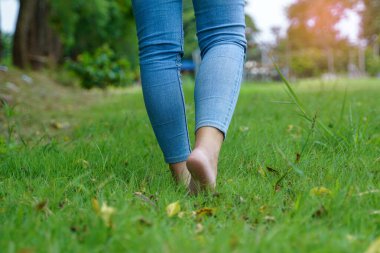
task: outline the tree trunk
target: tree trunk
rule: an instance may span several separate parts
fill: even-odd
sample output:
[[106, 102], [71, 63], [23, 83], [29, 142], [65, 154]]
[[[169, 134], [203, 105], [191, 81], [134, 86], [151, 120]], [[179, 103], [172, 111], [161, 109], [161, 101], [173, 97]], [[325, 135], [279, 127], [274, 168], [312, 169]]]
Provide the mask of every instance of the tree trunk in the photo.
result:
[[361, 74], [361, 75], [365, 75], [366, 73], [366, 64], [365, 66], [366, 58], [365, 53], [366, 47], [364, 46], [359, 46], [359, 57], [358, 62], [360, 63], [358, 63]]
[[16, 28], [13, 41], [13, 49], [12, 53], [13, 59], [13, 64], [20, 68], [27, 68], [29, 64], [28, 54], [27, 41], [27, 37], [29, 29], [31, 19], [34, 12], [34, 8], [36, 4], [37, 0], [20, 0], [19, 12], [17, 20]]
[[335, 68], [334, 64], [335, 66], [334, 59], [334, 53], [331, 47], [328, 47], [326, 51], [327, 53], [328, 68], [329, 74], [335, 74]]
[[61, 44], [58, 36], [54, 30], [50, 27], [49, 18], [49, 6], [47, 0], [20, 0], [20, 7], [13, 44], [13, 62], [16, 67], [23, 68], [31, 67], [34, 69], [39, 69], [43, 67], [50, 67], [56, 64], [61, 54]]

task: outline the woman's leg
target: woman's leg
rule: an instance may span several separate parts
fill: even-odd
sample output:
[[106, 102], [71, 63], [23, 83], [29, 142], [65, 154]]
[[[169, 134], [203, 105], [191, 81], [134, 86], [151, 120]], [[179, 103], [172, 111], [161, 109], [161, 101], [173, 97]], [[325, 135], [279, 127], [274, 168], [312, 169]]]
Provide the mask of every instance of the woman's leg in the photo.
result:
[[174, 177], [180, 181], [186, 181], [189, 177], [185, 162], [191, 152], [186, 120], [184, 98], [181, 85], [180, 74], [180, 66], [183, 53], [182, 5], [182, 0], [133, 0], [133, 8], [136, 21], [139, 43], [141, 76], [144, 99], [148, 115], [156, 137], [164, 155], [166, 163], [169, 163]]
[[195, 94], [196, 126], [196, 140], [195, 147], [187, 162], [188, 169], [192, 175], [193, 183], [200, 185], [201, 188], [214, 188], [216, 181], [218, 156], [235, 108], [239, 93], [242, 76], [243, 65], [246, 47], [245, 30], [244, 0], [193, 0], [197, 25], [197, 34], [201, 51], [202, 60], [196, 81]]

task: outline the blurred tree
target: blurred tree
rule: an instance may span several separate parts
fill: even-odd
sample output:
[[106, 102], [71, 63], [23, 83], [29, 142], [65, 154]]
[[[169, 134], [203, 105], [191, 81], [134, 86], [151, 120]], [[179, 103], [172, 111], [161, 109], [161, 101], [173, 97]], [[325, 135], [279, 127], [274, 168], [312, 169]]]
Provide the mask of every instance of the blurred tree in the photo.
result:
[[[316, 62], [319, 62], [321, 58], [325, 57], [327, 64], [317, 64], [321, 67], [327, 66], [327, 69], [321, 69], [324, 71], [328, 71], [333, 74], [336, 70], [336, 54], [341, 54], [337, 51], [342, 50], [342, 43], [347, 48], [350, 42], [345, 38], [340, 38], [337, 28], [337, 24], [345, 17], [346, 10], [354, 7], [358, 0], [316, 0], [312, 1], [306, 0], [298, 0], [287, 9], [287, 14], [290, 24], [287, 32], [289, 49], [292, 53], [292, 57], [300, 57], [299, 51], [309, 54], [308, 57], [314, 57]], [[298, 59], [291, 59], [291, 69], [297, 68], [297, 72], [300, 73], [300, 65], [295, 66], [294, 62], [302, 62]], [[312, 74], [321, 73], [321, 71], [310, 71], [305, 68], [305, 74]], [[346, 66], [348, 64], [342, 64]]]
[[364, 8], [360, 13], [362, 17], [361, 24], [361, 37], [366, 40], [371, 47], [367, 49], [367, 53], [365, 59], [365, 67], [368, 73], [373, 76], [380, 75], [380, 14], [380, 0], [362, 0]]
[[323, 48], [327, 46], [334, 46], [338, 40], [339, 33], [337, 29], [337, 25], [345, 16], [346, 10], [353, 7], [357, 0], [316, 0], [312, 1], [306, 0], [299, 0], [288, 8], [287, 13], [290, 24], [288, 31], [289, 40], [292, 48], [303, 48], [306, 46], [311, 46]]
[[250, 15], [246, 14], [245, 16], [246, 32], [247, 44], [247, 48], [246, 59], [258, 62], [261, 61], [261, 57], [262, 53], [260, 48], [256, 40], [257, 36], [260, 32], [254, 20]]
[[364, 3], [364, 8], [361, 12], [362, 19], [361, 26], [362, 34], [361, 34], [363, 38], [368, 40], [372, 40], [377, 37], [377, 38], [380, 37], [380, 1], [378, 0], [362, 0], [363, 5]]
[[[185, 48], [184, 58], [188, 59], [192, 58], [192, 54], [198, 47], [198, 43], [196, 35], [196, 23], [193, 6], [191, 1], [183, 1], [183, 25], [185, 38], [184, 41], [184, 50]], [[245, 14], [246, 32], [246, 36], [248, 41], [248, 45], [254, 47], [254, 42], [256, 35], [260, 32], [251, 16]]]
[[91, 1], [83, 0], [51, 0], [52, 13], [51, 22], [54, 28], [58, 31], [65, 46], [64, 55], [74, 59], [80, 54], [86, 52], [94, 53], [99, 48], [106, 44], [121, 57], [126, 57], [135, 68], [138, 63], [138, 54], [137, 39], [131, 3], [131, 0], [95, 0]]
[[14, 39], [13, 56], [14, 65], [23, 68], [30, 66], [34, 68], [39, 68], [47, 63], [55, 63], [63, 60], [63, 57], [68, 57], [74, 59], [80, 54], [86, 52], [93, 53], [99, 48], [106, 44], [120, 57], [126, 57], [135, 68], [138, 63], [138, 54], [137, 41], [131, 4], [131, 0], [95, 0], [91, 1], [83, 0], [20, 0], [20, 6]]
[[49, 24], [50, 11], [50, 7], [47, 0], [20, 0], [20, 6], [13, 43], [13, 64], [18, 67], [23, 68], [31, 67], [37, 69], [47, 65], [55, 64], [61, 56], [61, 44], [57, 33], [53, 30]]

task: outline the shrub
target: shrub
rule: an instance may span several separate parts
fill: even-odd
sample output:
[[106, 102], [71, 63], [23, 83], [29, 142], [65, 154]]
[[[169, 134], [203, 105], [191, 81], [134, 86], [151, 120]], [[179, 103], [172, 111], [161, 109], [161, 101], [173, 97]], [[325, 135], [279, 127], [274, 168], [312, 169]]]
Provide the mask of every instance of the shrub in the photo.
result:
[[378, 56], [374, 55], [372, 51], [369, 53], [367, 53], [366, 62], [366, 69], [369, 75], [374, 76], [378, 76], [380, 73], [380, 56]]
[[3, 33], [0, 39], [1, 39], [2, 50], [1, 53], [0, 58], [0, 62], [3, 66], [4, 65], [10, 66], [12, 61], [12, 43], [13, 37], [12, 35], [7, 33]]
[[110, 49], [108, 45], [104, 45], [96, 50], [93, 54], [86, 52], [78, 56], [77, 62], [68, 61], [68, 68], [73, 71], [80, 78], [82, 87], [89, 89], [95, 87], [104, 88], [108, 86], [126, 86], [132, 83], [133, 76], [133, 72], [131, 69], [129, 61], [118, 57], [112, 49]]
[[299, 77], [308, 77], [319, 76], [326, 67], [326, 57], [322, 51], [318, 49], [312, 48], [300, 50], [293, 53], [291, 59], [291, 69], [294, 74]]

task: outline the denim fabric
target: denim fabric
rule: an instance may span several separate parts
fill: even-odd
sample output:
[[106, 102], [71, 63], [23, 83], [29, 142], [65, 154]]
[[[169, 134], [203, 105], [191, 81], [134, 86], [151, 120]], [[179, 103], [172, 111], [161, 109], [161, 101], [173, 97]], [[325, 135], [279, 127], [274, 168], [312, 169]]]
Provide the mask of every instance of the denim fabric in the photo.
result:
[[[145, 105], [155, 134], [167, 163], [174, 163], [186, 161], [191, 151], [186, 119], [184, 97], [181, 84], [180, 71], [183, 48], [182, 0], [132, 0], [139, 41], [141, 79]], [[205, 126], [215, 127], [226, 135], [237, 100], [240, 88], [244, 58], [246, 48], [244, 6], [244, 0], [193, 0], [197, 26], [197, 33], [202, 59], [201, 65], [196, 80], [194, 96], [195, 98], [196, 130]]]

